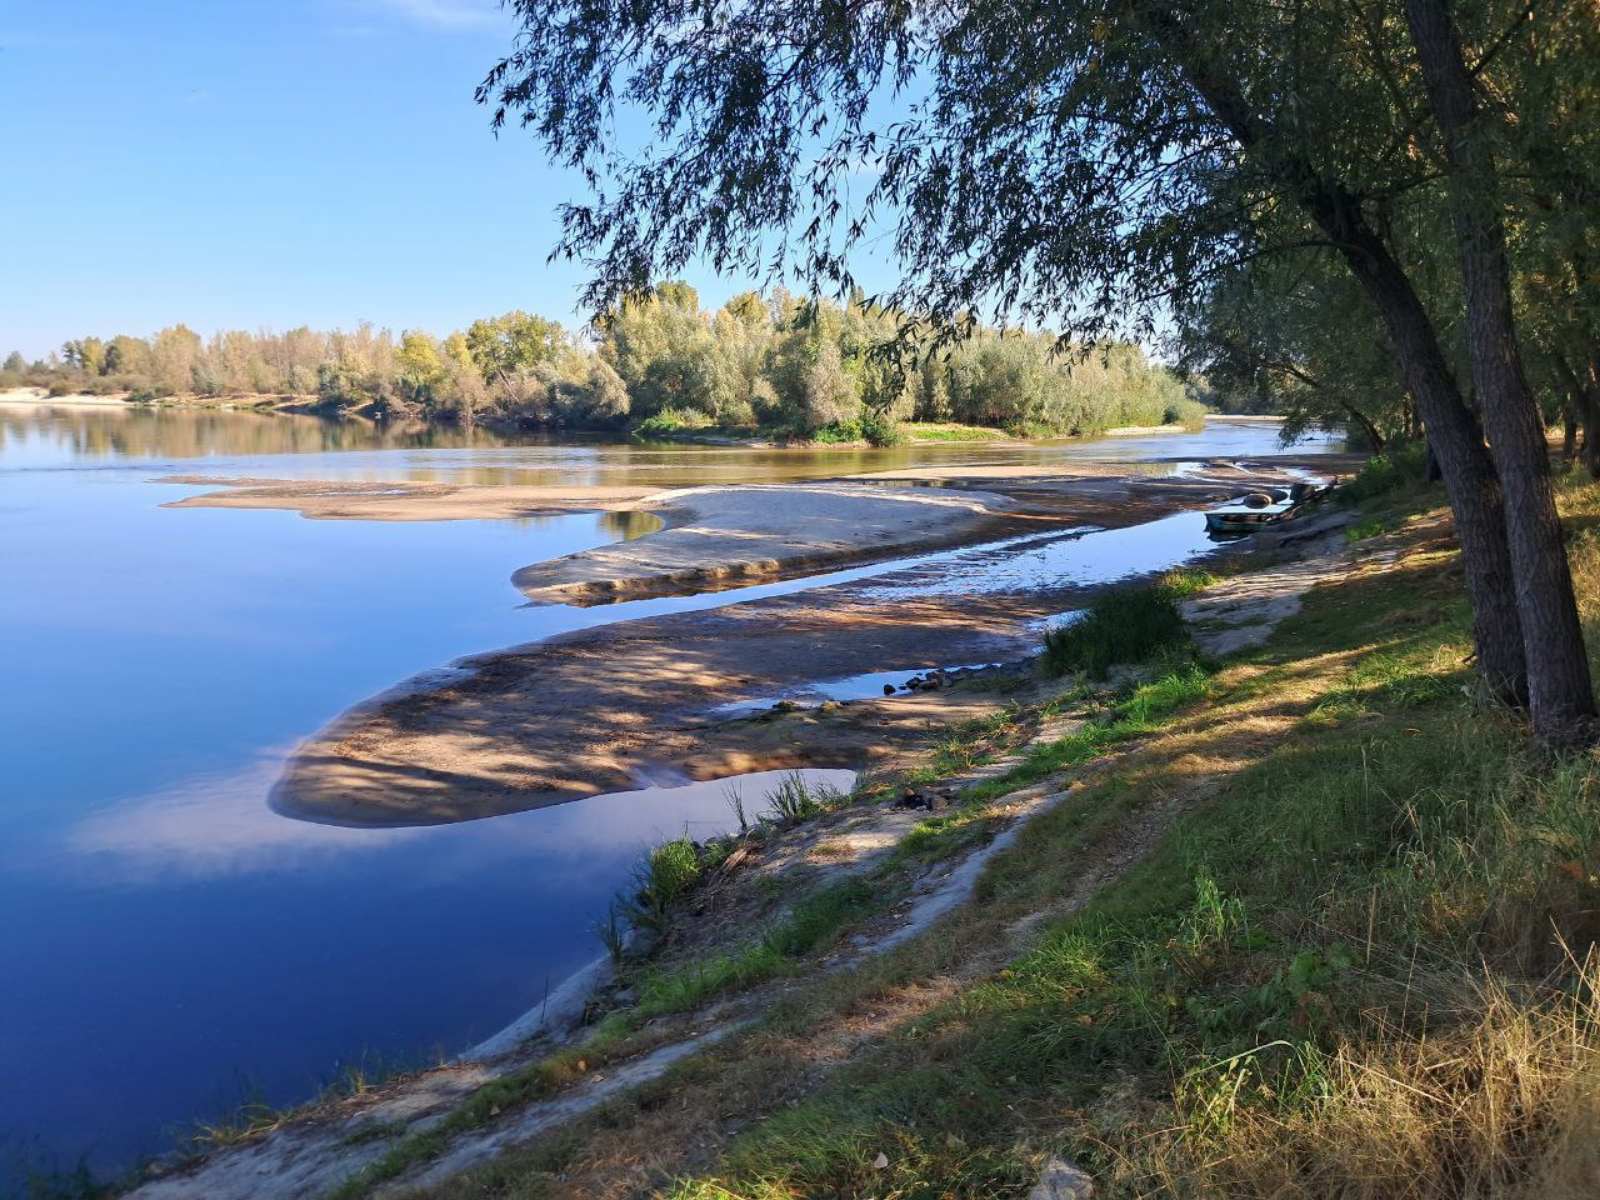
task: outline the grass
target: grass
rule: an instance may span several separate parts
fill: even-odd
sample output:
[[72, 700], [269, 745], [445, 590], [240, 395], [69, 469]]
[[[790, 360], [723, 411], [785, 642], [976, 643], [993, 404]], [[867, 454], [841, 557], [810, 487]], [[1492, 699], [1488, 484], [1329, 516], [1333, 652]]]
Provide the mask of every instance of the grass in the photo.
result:
[[[1600, 771], [1590, 759], [1536, 759], [1513, 721], [1473, 704], [1465, 607], [1449, 587], [1452, 553], [1426, 549], [1394, 568], [1315, 593], [1274, 643], [1218, 676], [1172, 672], [1124, 697], [1105, 717], [1039, 751], [995, 788], [1007, 788], [1103, 753], [1135, 729], [1155, 736], [1140, 756], [1084, 792], [1076, 812], [1041, 820], [988, 890], [996, 905], [1080, 841], [1095, 806], [1146, 806], [1194, 775], [1222, 777], [1220, 791], [1180, 819], [1147, 859], [1077, 912], [1044, 927], [1029, 952], [895, 1031], [800, 1104], [777, 1111], [676, 1185], [675, 1197], [983, 1194], [1030, 1187], [1042, 1154], [1059, 1150], [1089, 1168], [1108, 1195], [1416, 1197], [1592, 1195], [1599, 1156], [1587, 1134], [1600, 1110], [1600, 971], [1587, 952], [1600, 925]], [[1581, 538], [1573, 559], [1581, 592], [1600, 567]]]
[[1067, 624], [1054, 627], [1046, 632], [1042, 662], [1046, 673], [1057, 676], [1080, 670], [1097, 679], [1104, 679], [1113, 665], [1141, 663], [1162, 652], [1170, 651], [1188, 640], [1178, 605], [1182, 599], [1215, 581], [1202, 571], [1173, 572], [1148, 587], [1116, 589], [1096, 597], [1081, 617]]
[[[522, 1196], [650, 1192], [688, 1200], [787, 1200], [808, 1195], [946, 1196], [1027, 1194], [1046, 1155], [1060, 1152], [1090, 1170], [1102, 1194], [1255, 1197], [1572, 1197], [1593, 1195], [1600, 1165], [1600, 971], [1590, 954], [1600, 922], [1600, 763], [1532, 754], [1516, 721], [1479, 703], [1472, 685], [1470, 629], [1454, 551], [1432, 528], [1437, 497], [1410, 484], [1377, 490], [1359, 502], [1405, 556], [1313, 592], [1270, 643], [1209, 672], [1171, 645], [1157, 651], [1152, 677], [1119, 693], [1080, 726], [974, 791], [975, 802], [923, 822], [899, 853], [936, 852], [987, 833], [982, 799], [1053, 778], [1078, 784], [988, 866], [975, 901], [927, 936], [845, 973], [806, 972], [806, 960], [887, 899], [876, 876], [811, 896], [749, 944], [641, 988], [641, 1006], [680, 1012], [757, 978], [791, 978], [765, 1022], [568, 1128], [511, 1154], [439, 1194]], [[1581, 610], [1592, 635], [1600, 628], [1600, 491], [1568, 482], [1560, 494]], [[951, 773], [1018, 743], [1035, 715], [1012, 711], [957, 731], [938, 751], [938, 767]], [[574, 1077], [570, 1054], [508, 1082], [497, 1104], [521, 1103]], [[583, 1052], [592, 1064], [629, 1048], [642, 1016], [607, 1018]], [[1112, 860], [1133, 863], [1085, 888], [1084, 874]], [[446, 1123], [489, 1120], [479, 1097]], [[1137, 854], [1123, 840], [1145, 820], [1153, 832]]]
[[[635, 887], [631, 894], [619, 898], [620, 912], [636, 928], [662, 929], [674, 906], [694, 888], [702, 873], [700, 849], [686, 836], [656, 846], [648, 853], [635, 871]], [[616, 933], [614, 920], [602, 938], [609, 946]]]
[[1012, 435], [999, 428], [976, 426], [950, 422], [917, 422], [902, 426], [906, 439], [912, 442], [961, 442], [1010, 440]]
[[797, 903], [791, 913], [758, 939], [738, 949], [668, 971], [652, 972], [642, 981], [633, 1017], [643, 1020], [670, 1013], [688, 1011], [725, 992], [746, 988], [797, 969], [799, 959], [829, 944], [844, 926], [882, 908], [883, 898], [866, 880], [849, 879], [821, 890]]

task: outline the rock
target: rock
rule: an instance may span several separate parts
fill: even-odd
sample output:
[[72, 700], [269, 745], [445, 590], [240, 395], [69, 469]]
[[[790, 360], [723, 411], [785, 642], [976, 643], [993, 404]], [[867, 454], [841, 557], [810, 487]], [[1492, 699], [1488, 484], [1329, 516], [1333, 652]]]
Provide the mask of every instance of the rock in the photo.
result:
[[882, 1170], [888, 1168], [889, 1162], [886, 1153], [880, 1152], [874, 1160], [872, 1165], [874, 1169]]
[[896, 689], [895, 685], [891, 683], [887, 683], [883, 685], [883, 693], [887, 696], [895, 694]]
[[1093, 1181], [1088, 1175], [1072, 1164], [1057, 1156], [1052, 1156], [1044, 1163], [1039, 1181], [1028, 1195], [1028, 1200], [1087, 1200], [1094, 1195]]

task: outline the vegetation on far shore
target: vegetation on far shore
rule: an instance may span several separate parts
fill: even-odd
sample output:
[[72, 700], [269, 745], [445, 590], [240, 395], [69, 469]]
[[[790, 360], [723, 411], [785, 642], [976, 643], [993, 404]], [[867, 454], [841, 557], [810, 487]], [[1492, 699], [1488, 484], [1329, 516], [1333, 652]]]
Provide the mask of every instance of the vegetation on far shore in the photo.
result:
[[644, 439], [702, 432], [828, 443], [987, 439], [1002, 436], [1083, 436], [1121, 426], [1196, 425], [1206, 412], [1176, 375], [1131, 343], [1107, 343], [1059, 352], [1053, 336], [983, 328], [945, 357], [891, 350], [905, 318], [865, 303], [806, 303], [785, 293], [737, 295], [716, 312], [702, 311], [694, 288], [671, 282], [624, 300], [580, 337], [541, 317], [517, 311], [478, 321], [441, 339], [414, 329], [398, 337], [364, 324], [353, 331], [221, 332], [207, 340], [181, 324], [150, 337], [87, 337], [66, 342], [61, 355], [30, 364], [13, 352], [0, 368], [0, 387], [40, 386], [57, 395], [86, 391], [151, 401], [166, 396], [294, 398], [332, 410], [378, 415], [577, 429], [627, 430]]

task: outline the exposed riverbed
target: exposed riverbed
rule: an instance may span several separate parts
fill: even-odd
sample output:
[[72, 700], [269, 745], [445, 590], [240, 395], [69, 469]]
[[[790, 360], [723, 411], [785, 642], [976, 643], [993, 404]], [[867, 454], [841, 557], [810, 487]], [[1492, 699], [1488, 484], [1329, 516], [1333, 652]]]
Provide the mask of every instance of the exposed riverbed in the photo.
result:
[[[508, 443], [421, 431], [410, 434], [253, 413], [0, 410], [0, 532], [7, 550], [7, 585], [0, 593], [0, 649], [8, 668], [0, 715], [7, 781], [0, 789], [0, 948], [8, 967], [0, 986], [0, 1133], [69, 1161], [84, 1153], [103, 1165], [166, 1147], [169, 1128], [254, 1095], [277, 1104], [305, 1097], [346, 1062], [413, 1063], [456, 1051], [507, 1023], [598, 948], [589, 930], [643, 845], [686, 828], [705, 833], [731, 819], [718, 783], [596, 798], [466, 824], [354, 829], [280, 816], [266, 801], [293, 748], [357, 702], [468, 654], [714, 608], [732, 622], [755, 601], [772, 604], [823, 585], [850, 585], [859, 605], [929, 603], [961, 581], [1001, 580], [1009, 621], [1053, 610], [1037, 584], [1085, 571], [1106, 577], [1110, 542], [1066, 534], [978, 551], [955, 551], [711, 595], [681, 595], [598, 608], [529, 605], [510, 580], [528, 565], [604, 547], [655, 528], [647, 514], [576, 512], [516, 519], [304, 520], [297, 511], [161, 507], [212, 488], [154, 481], [169, 476], [328, 480], [390, 485], [621, 489], [626, 492], [935, 468], [959, 475], [1085, 461], [1173, 460], [1136, 470], [1167, 476], [1176, 462], [1272, 455], [1274, 428], [1218, 423], [1204, 433], [1082, 443], [795, 451]], [[1164, 532], [1123, 529], [1112, 576], [1184, 559], [1195, 539], [1193, 519]], [[858, 660], [832, 677], [936, 664]], [[604, 791], [621, 792], [645, 782], [626, 766]], [[739, 690], [707, 686], [712, 700], [738, 700]]]

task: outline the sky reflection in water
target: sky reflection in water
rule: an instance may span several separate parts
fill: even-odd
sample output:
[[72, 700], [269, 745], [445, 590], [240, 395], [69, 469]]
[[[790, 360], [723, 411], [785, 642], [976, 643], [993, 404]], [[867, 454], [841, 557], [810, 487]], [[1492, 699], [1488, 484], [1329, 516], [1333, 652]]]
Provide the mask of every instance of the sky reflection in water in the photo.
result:
[[[163, 1130], [256, 1093], [273, 1103], [298, 1100], [361, 1054], [409, 1061], [469, 1044], [500, 1027], [598, 950], [589, 930], [643, 845], [686, 828], [703, 833], [729, 820], [720, 787], [655, 790], [456, 826], [378, 830], [311, 825], [275, 815], [263, 799], [288, 749], [355, 701], [461, 656], [618, 619], [710, 606], [883, 572], [869, 569], [721, 594], [584, 609], [528, 606], [508, 581], [516, 567], [638, 532], [626, 523], [586, 514], [528, 521], [409, 523], [309, 521], [289, 512], [159, 508], [199, 489], [152, 483], [163, 474], [669, 485], [811, 477], [937, 461], [1048, 462], [1059, 458], [1270, 454], [1272, 431], [1224, 426], [1199, 436], [1090, 444], [787, 452], [507, 443], [493, 435], [394, 431], [261, 414], [0, 409], [0, 536], [7, 572], [0, 594], [0, 754], [0, 1081], [0, 1135], [33, 1136], [68, 1162], [85, 1151], [104, 1164], [165, 1146]], [[1030, 549], [1038, 562], [1013, 568], [994, 556], [983, 578], [1076, 567], [1096, 535]]]

